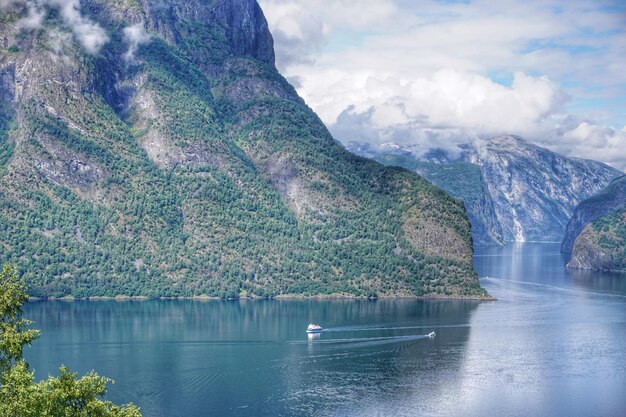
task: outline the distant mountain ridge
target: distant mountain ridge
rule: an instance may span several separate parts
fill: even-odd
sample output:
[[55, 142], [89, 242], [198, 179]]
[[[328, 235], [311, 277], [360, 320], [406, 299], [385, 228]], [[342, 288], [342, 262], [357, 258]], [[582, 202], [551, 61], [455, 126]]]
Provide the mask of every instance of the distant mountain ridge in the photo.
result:
[[[473, 268], [470, 226], [461, 204], [417, 175], [401, 168], [390, 168], [349, 153], [335, 141], [318, 118], [274, 67], [273, 41], [261, 9], [255, 0], [81, 0], [79, 9], [62, 9], [59, 2], [18, 1], [3, 2], [0, 17], [0, 261], [18, 264], [33, 296], [206, 296], [228, 298], [291, 295], [485, 297]], [[40, 23], [24, 23], [34, 10], [46, 17]], [[79, 29], [90, 28], [87, 39]]]
[[[610, 181], [624, 173], [599, 162], [574, 158], [568, 158], [532, 144], [517, 136], [499, 136], [485, 142], [479, 147], [463, 144], [452, 158], [446, 151], [436, 149], [417, 157], [412, 149], [390, 144], [378, 149], [358, 144], [347, 145], [349, 149], [383, 163], [392, 165], [397, 164], [414, 170], [466, 203], [472, 221], [474, 242], [489, 242], [498, 244], [510, 241], [546, 241], [561, 242], [566, 226], [576, 205], [606, 187]], [[469, 163], [479, 168], [480, 175], [468, 176], [453, 170], [460, 163]], [[484, 200], [484, 205], [475, 203]], [[479, 199], [476, 193], [483, 194]]]

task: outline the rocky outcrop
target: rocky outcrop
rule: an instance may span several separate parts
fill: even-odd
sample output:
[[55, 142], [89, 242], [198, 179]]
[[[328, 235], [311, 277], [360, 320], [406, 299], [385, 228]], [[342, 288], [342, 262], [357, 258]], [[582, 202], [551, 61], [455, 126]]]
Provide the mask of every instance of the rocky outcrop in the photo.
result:
[[579, 204], [568, 224], [566, 234], [562, 244], [562, 251], [571, 258], [566, 266], [571, 268], [599, 270], [626, 270], [626, 176], [622, 176], [614, 181], [604, 190]]
[[231, 47], [231, 54], [235, 56], [250, 56], [273, 65], [275, 60], [275, 55], [273, 47], [273, 40], [269, 30], [267, 22], [259, 5], [256, 0], [218, 0], [211, 13], [213, 17], [212, 21], [216, 21], [223, 25], [226, 29], [226, 34], [228, 42]]
[[[204, 47], [211, 46], [222, 56], [250, 56], [273, 66], [275, 58], [272, 38], [264, 15], [256, 0], [149, 0], [112, 2], [103, 0], [87, 0], [83, 3], [91, 8], [91, 12], [101, 21], [106, 19], [118, 22], [144, 23], [149, 32], [159, 34], [172, 43], [180, 43], [210, 31], [214, 36], [210, 40], [213, 45], [203, 45]], [[213, 26], [208, 30], [208, 25]]]
[[622, 208], [596, 219], [585, 227], [574, 242], [571, 257], [567, 265], [570, 268], [594, 270], [617, 271], [626, 271], [626, 204]]
[[622, 176], [611, 182], [609, 186], [595, 195], [581, 202], [576, 208], [571, 218], [568, 223], [563, 241], [561, 246], [562, 252], [569, 256], [572, 252], [576, 240], [585, 227], [597, 219], [623, 207], [626, 206], [626, 176]]

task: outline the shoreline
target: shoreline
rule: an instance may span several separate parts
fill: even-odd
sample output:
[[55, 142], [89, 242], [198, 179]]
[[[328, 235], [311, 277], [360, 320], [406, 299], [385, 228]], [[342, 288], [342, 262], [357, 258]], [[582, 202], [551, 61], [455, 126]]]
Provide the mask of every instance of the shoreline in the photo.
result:
[[443, 296], [439, 295], [419, 296], [404, 295], [392, 296], [382, 296], [372, 297], [345, 295], [312, 295], [308, 296], [296, 294], [286, 294], [270, 297], [249, 296], [234, 298], [225, 298], [207, 296], [161, 297], [135, 296], [101, 296], [79, 297], [68, 296], [62, 297], [29, 297], [27, 302], [52, 301], [70, 302], [75, 301], [137, 301], [160, 300], [180, 300], [203, 301], [260, 301], [283, 300], [314, 300], [318, 301], [327, 300], [347, 300], [360, 301], [391, 300], [441, 301], [497, 301], [497, 298], [490, 296], [485, 297], [477, 296]]

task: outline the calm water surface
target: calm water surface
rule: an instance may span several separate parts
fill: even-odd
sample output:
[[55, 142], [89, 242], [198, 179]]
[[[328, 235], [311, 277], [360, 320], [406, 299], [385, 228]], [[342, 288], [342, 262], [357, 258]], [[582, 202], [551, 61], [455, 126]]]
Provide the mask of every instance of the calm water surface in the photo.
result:
[[[474, 261], [483, 286], [499, 300], [495, 302], [388, 300], [366, 301], [247, 301], [237, 302], [163, 301], [29, 302], [24, 311], [44, 333], [25, 354], [40, 379], [53, 372], [61, 362], [82, 375], [92, 369], [117, 381], [110, 389], [107, 399], [138, 404], [145, 416], [595, 416], [626, 417], [626, 275], [566, 272], [556, 244], [522, 244], [478, 251]], [[309, 339], [304, 331], [309, 322], [317, 322], [327, 329], [317, 338]], [[424, 336], [432, 330], [438, 332], [435, 340]]]

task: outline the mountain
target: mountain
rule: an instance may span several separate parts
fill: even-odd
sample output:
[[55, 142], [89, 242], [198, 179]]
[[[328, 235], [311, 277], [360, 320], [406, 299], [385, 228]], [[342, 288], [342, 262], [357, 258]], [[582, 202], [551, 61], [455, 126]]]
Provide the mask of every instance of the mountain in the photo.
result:
[[[348, 148], [387, 164], [394, 164], [398, 162], [397, 154], [402, 156], [400, 165], [415, 170], [456, 197], [464, 201], [472, 220], [474, 240], [478, 242], [527, 241], [561, 241], [565, 232], [565, 228], [577, 204], [598, 192], [623, 173], [599, 162], [575, 158], [568, 158], [532, 144], [516, 136], [499, 136], [478, 145], [462, 145], [456, 153], [461, 156], [452, 157], [446, 152], [438, 149], [417, 157], [412, 149], [389, 145], [376, 149], [370, 147], [349, 145]], [[470, 163], [480, 169], [480, 174], [469, 174], [463, 163]], [[424, 162], [418, 163], [406, 162], [412, 159]]]
[[568, 158], [540, 147], [531, 144], [516, 136], [504, 136], [491, 139], [480, 151], [472, 155], [470, 161], [480, 165], [490, 192], [494, 200], [497, 216], [503, 229], [505, 240], [524, 241], [561, 241], [568, 221], [577, 204], [601, 190], [614, 178], [624, 174], [619, 171], [599, 162], [574, 158]]
[[400, 166], [416, 172], [464, 203], [472, 228], [473, 243], [481, 245], [503, 244], [502, 229], [496, 215], [494, 204], [479, 166], [468, 162], [458, 161], [444, 163], [418, 160], [408, 154], [386, 153], [373, 156], [373, 159], [388, 166]]
[[626, 205], [626, 176], [621, 176], [612, 181], [607, 187], [591, 197], [581, 202], [576, 208], [567, 226], [564, 238], [562, 244], [562, 252], [566, 254], [571, 254], [576, 239], [587, 225], [597, 219], [623, 207]]
[[570, 268], [616, 271], [626, 271], [626, 206], [618, 210], [612, 212], [595, 220], [585, 228], [577, 238], [574, 244], [571, 258], [567, 265]]
[[473, 270], [470, 226], [462, 204], [415, 174], [400, 168], [391, 168], [349, 153], [333, 139], [323, 124], [274, 67], [273, 41], [260, 7], [254, 0], [89, 0], [70, 2], [18, 0], [4, 3], [0, 23], [0, 162], [0, 260], [19, 264], [33, 296], [212, 296], [225, 298], [298, 294], [466, 296], [486, 297]]
[[615, 270], [626, 270], [626, 175], [615, 180], [604, 190], [579, 204], [568, 224], [565, 236], [562, 245], [562, 251], [571, 256], [568, 267], [584, 269]]

